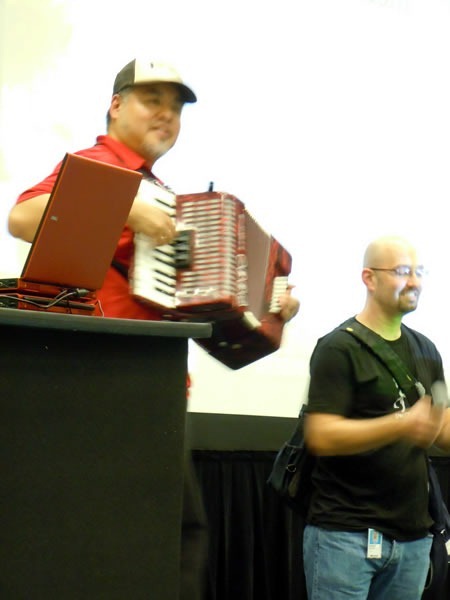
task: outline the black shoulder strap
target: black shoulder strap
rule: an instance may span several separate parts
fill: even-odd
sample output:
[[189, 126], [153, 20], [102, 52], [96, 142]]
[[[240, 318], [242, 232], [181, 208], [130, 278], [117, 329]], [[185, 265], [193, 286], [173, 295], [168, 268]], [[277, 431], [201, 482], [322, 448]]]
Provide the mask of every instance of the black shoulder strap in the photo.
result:
[[352, 335], [370, 349], [373, 353], [388, 369], [400, 388], [409, 398], [409, 394], [413, 393], [415, 400], [426, 392], [422, 384], [412, 376], [397, 353], [387, 344], [383, 338], [371, 330], [355, 320], [350, 324], [345, 325], [341, 329]]
[[112, 260], [111, 265], [114, 268], [126, 279], [128, 280], [128, 268], [117, 260]]

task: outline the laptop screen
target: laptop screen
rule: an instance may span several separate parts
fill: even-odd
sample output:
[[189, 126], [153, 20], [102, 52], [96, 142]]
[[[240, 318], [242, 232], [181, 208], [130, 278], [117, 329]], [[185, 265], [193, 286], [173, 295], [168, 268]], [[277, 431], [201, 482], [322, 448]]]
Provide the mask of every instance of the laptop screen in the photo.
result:
[[102, 285], [142, 178], [140, 173], [77, 155], [68, 153], [64, 158], [60, 171], [23, 268], [21, 278], [28, 281], [52, 284], [64, 287], [98, 290]]

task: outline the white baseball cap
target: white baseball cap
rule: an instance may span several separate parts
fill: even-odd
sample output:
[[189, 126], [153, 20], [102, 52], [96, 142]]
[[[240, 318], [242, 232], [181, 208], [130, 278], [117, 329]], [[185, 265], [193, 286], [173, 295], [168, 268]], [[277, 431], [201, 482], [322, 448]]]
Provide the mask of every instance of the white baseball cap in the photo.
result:
[[113, 95], [118, 93], [128, 87], [146, 84], [167, 82], [176, 84], [180, 89], [183, 102], [193, 103], [197, 101], [196, 96], [192, 89], [185, 84], [179, 73], [172, 65], [162, 62], [148, 61], [140, 59], [134, 59], [121, 69], [116, 76], [113, 87]]

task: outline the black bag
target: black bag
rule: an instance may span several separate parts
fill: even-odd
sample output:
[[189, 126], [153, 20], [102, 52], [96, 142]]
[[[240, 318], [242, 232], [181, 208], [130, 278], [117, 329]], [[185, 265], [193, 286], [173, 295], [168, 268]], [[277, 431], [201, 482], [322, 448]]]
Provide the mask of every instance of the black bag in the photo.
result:
[[286, 505], [303, 516], [306, 516], [312, 489], [311, 480], [311, 475], [316, 458], [307, 450], [304, 441], [304, 431], [305, 405], [301, 409], [297, 425], [290, 439], [282, 445], [275, 459], [267, 482], [281, 498]]
[[[450, 539], [450, 515], [443, 498], [438, 478], [429, 458], [428, 462], [429, 480], [429, 513], [434, 522], [430, 529], [433, 539], [430, 555], [430, 565], [422, 600], [447, 600], [447, 593], [445, 588], [447, 576], [449, 557], [446, 544]], [[422, 385], [407, 371], [399, 356], [386, 344], [382, 338], [356, 321], [349, 326], [343, 327], [342, 330], [346, 331], [365, 344], [388, 369], [406, 396], [410, 393], [420, 394], [420, 389], [425, 392]], [[416, 356], [420, 355], [420, 349], [416, 348]], [[443, 398], [438, 398], [440, 403]], [[414, 344], [414, 339], [410, 341]]]
[[[431, 528], [431, 532], [433, 535], [433, 541], [430, 556], [430, 566], [422, 598], [424, 600], [436, 600], [440, 598], [446, 599], [445, 587], [447, 576], [449, 557], [446, 544], [450, 539], [450, 515], [443, 499], [439, 482], [437, 475], [430, 461], [429, 466], [429, 512], [434, 522]], [[440, 592], [442, 596], [436, 596]]]

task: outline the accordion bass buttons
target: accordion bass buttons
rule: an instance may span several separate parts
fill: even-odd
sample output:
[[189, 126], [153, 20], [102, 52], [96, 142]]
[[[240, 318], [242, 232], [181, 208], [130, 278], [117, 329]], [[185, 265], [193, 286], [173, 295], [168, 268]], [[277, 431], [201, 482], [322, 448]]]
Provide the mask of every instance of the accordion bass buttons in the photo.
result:
[[272, 313], [276, 313], [280, 312], [281, 308], [279, 302], [280, 296], [286, 292], [288, 288], [288, 276], [278, 276], [274, 278], [273, 283], [272, 296], [270, 301], [269, 312]]

